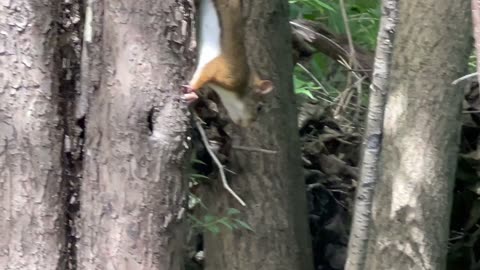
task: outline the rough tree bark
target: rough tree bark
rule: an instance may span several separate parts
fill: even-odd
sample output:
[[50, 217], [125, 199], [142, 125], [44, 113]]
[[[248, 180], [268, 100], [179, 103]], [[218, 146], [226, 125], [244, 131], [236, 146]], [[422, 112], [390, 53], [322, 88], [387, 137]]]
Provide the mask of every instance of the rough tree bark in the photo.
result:
[[178, 86], [182, 81], [183, 66], [190, 66], [181, 55], [188, 52], [183, 45], [190, 39], [184, 32], [187, 25], [183, 18], [189, 15], [188, 1], [160, 0], [137, 1], [133, 0], [107, 0], [103, 1], [88, 1], [86, 10], [84, 55], [90, 63], [81, 66], [88, 76], [83, 76], [83, 90], [89, 105], [85, 110], [86, 120], [85, 172], [80, 195], [81, 202], [78, 253], [78, 269], [132, 270], [147, 269], [183, 270], [183, 229], [186, 183], [182, 168], [186, 155], [186, 106], [178, 98], [180, 94]]
[[0, 183], [0, 269], [32, 269], [65, 269], [61, 262], [63, 248], [65, 243], [61, 191], [61, 159], [63, 130], [59, 126], [60, 122], [58, 102], [59, 88], [57, 72], [58, 66], [54, 56], [57, 33], [54, 20], [58, 15], [59, 1], [19, 0], [15, 1], [3, 1], [0, 7]]
[[468, 57], [471, 47], [471, 34], [470, 0], [415, 0], [413, 1], [400, 1], [398, 30], [394, 45], [389, 95], [386, 106], [384, 128], [384, 138], [381, 155], [382, 164], [379, 181], [375, 191], [373, 206], [373, 223], [367, 258], [366, 269], [372, 270], [381, 269], [430, 269], [434, 270], [445, 269], [451, 204], [460, 130], [461, 106], [463, 93], [460, 86], [453, 86], [452, 82], [466, 72]]
[[312, 269], [313, 264], [309, 234], [304, 183], [300, 158], [300, 148], [297, 129], [295, 97], [292, 88], [292, 65], [291, 52], [291, 35], [288, 22], [288, 4], [285, 0], [267, 1], [251, 1], [243, 1], [247, 20], [247, 46], [252, 64], [256, 67], [262, 76], [273, 80], [275, 85], [275, 93], [269, 100], [264, 111], [255, 124], [249, 129], [236, 128], [230, 133], [233, 137], [233, 145], [276, 150], [276, 154], [239, 150], [234, 148], [231, 154], [229, 167], [237, 174], [230, 177], [232, 187], [246, 202], [248, 208], [243, 208], [219, 184], [207, 203], [217, 215], [223, 215], [229, 207], [239, 208], [245, 215], [241, 218], [251, 225], [255, 232], [245, 230], [223, 231], [218, 235], [205, 234], [206, 261], [206, 269], [212, 270], [225, 269], [285, 270], [298, 269], [307, 270]]
[[348, 253], [345, 270], [360, 270], [364, 269], [366, 259], [369, 234], [368, 236], [371, 219], [371, 207], [375, 185], [378, 180], [378, 173], [381, 147], [383, 134], [384, 113], [388, 87], [388, 80], [390, 76], [390, 72], [394, 34], [398, 19], [398, 0], [382, 0], [382, 15], [379, 32], [377, 39], [376, 57], [374, 62], [373, 79], [370, 86], [369, 103], [366, 125], [366, 129], [363, 142], [363, 153], [359, 183], [357, 187], [355, 206], [349, 241]]

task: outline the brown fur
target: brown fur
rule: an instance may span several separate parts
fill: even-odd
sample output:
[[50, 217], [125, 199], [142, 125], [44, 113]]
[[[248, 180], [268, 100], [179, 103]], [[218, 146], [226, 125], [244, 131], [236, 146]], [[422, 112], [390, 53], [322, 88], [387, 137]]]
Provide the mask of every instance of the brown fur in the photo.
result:
[[248, 65], [245, 44], [245, 26], [244, 19], [242, 15], [242, 5], [241, 0], [213, 0], [217, 9], [222, 31], [221, 42], [222, 53], [205, 66], [197, 80], [191, 82], [192, 89], [196, 90], [208, 83], [215, 84], [229, 91], [235, 92], [238, 96], [243, 96], [246, 91], [251, 91], [249, 86], [253, 83], [253, 87], [260, 83], [259, 79], [251, 70]]

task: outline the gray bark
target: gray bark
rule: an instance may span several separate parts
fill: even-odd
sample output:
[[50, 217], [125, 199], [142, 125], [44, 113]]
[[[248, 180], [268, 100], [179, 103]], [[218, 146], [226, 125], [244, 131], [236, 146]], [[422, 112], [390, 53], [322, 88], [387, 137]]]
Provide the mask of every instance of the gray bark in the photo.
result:
[[473, 25], [473, 37], [474, 35], [476, 53], [477, 57], [477, 76], [479, 83], [480, 81], [480, 73], [478, 69], [480, 69], [480, 21], [480, 0], [471, 0], [472, 19]]
[[86, 20], [85, 53], [90, 63], [82, 63], [83, 72], [88, 73], [82, 77], [84, 101], [89, 106], [82, 110], [86, 113], [85, 171], [80, 196], [81, 202], [78, 251], [78, 269], [111, 269], [122, 270], [157, 269], [174, 270], [183, 269], [183, 226], [187, 187], [183, 171], [187, 151], [186, 132], [187, 126], [186, 105], [179, 101], [182, 66], [189, 66], [181, 55], [185, 53], [184, 43], [190, 38], [184, 34], [188, 9], [176, 1], [158, 0], [139, 1], [129, 0], [89, 1], [92, 21]]
[[235, 128], [230, 132], [234, 145], [275, 150], [277, 154], [232, 149], [229, 166], [236, 174], [230, 177], [232, 187], [247, 204], [246, 209], [239, 205], [237, 201], [221, 187], [220, 180], [215, 183], [216, 188], [206, 197], [207, 204], [216, 215], [224, 215], [229, 206], [240, 209], [245, 214], [240, 218], [251, 225], [255, 232], [246, 230], [222, 231], [219, 235], [205, 234], [206, 261], [206, 270], [229, 269], [282, 270], [300, 269], [305, 270], [312, 269], [311, 245], [307, 220], [306, 195], [300, 157], [300, 151], [296, 115], [295, 97], [292, 88], [291, 34], [289, 30], [287, 1], [276, 1], [244, 1], [244, 7], [247, 18], [247, 46], [252, 64], [259, 72], [261, 77], [273, 80], [275, 87], [274, 94], [269, 98], [264, 110], [252, 127], [247, 129]]
[[470, 0], [416, 0], [414, 1], [401, 1], [399, 9], [399, 24], [394, 46], [389, 94], [385, 111], [384, 134], [381, 156], [381, 169], [379, 181], [375, 190], [373, 206], [373, 221], [366, 268], [370, 270], [382, 269], [427, 269], [438, 270], [445, 269], [451, 205], [459, 139], [461, 118], [462, 86], [453, 86], [452, 82], [466, 72], [468, 56], [471, 48], [471, 34]]
[[60, 263], [65, 241], [61, 186], [62, 174], [61, 168], [62, 138], [58, 105], [59, 99], [58, 66], [54, 56], [57, 31], [54, 20], [58, 15], [58, 1], [17, 0], [15, 1], [2, 1], [0, 7], [0, 164], [0, 269], [18, 270], [53, 269], [66, 269]]
[[380, 28], [377, 40], [376, 54], [374, 64], [373, 78], [370, 87], [369, 103], [365, 133], [363, 143], [363, 155], [360, 167], [360, 177], [357, 189], [354, 213], [349, 240], [348, 255], [345, 270], [360, 270], [364, 269], [367, 252], [369, 227], [371, 223], [371, 209], [373, 194], [378, 177], [379, 162], [383, 133], [384, 113], [388, 87], [388, 81], [390, 74], [390, 69], [395, 29], [398, 21], [398, 0], [384, 0], [382, 3], [382, 17], [380, 23]]

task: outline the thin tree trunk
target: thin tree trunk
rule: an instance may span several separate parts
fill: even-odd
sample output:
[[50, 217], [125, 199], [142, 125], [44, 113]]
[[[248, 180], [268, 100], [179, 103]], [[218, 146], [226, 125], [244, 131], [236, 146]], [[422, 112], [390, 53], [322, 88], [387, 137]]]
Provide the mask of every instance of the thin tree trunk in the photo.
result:
[[84, 54], [91, 63], [81, 65], [88, 76], [83, 76], [84, 96], [90, 94], [86, 118], [85, 172], [80, 195], [81, 205], [80, 238], [78, 246], [78, 269], [103, 269], [128, 270], [151, 269], [174, 270], [183, 269], [183, 231], [186, 183], [183, 173], [183, 166], [186, 155], [186, 105], [179, 101], [182, 66], [189, 66], [181, 56], [185, 50], [183, 46], [190, 37], [184, 35], [184, 19], [189, 8], [173, 0], [147, 0], [143, 1], [125, 0], [107, 0], [103, 1], [89, 1], [87, 12]]
[[473, 31], [474, 35], [475, 45], [477, 60], [477, 76], [479, 83], [480, 81], [480, 72], [478, 71], [480, 68], [480, 16], [480, 0], [471, 0], [472, 19], [473, 23]]
[[459, 139], [461, 118], [461, 105], [463, 94], [461, 86], [453, 86], [452, 82], [466, 72], [468, 57], [471, 47], [471, 19], [469, 10], [470, 0], [416, 0], [414, 1], [401, 1], [399, 9], [399, 24], [394, 46], [389, 94], [385, 111], [384, 134], [381, 156], [382, 165], [378, 184], [375, 191], [373, 206], [373, 223], [366, 266], [367, 270], [386, 269], [427, 269], [438, 270], [445, 269], [451, 205]]
[[211, 270], [226, 269], [285, 270], [297, 269], [308, 270], [313, 268], [307, 216], [306, 195], [300, 159], [300, 149], [296, 119], [295, 97], [292, 88], [291, 34], [289, 30], [287, 1], [279, 0], [273, 1], [243, 1], [247, 19], [247, 46], [253, 66], [260, 72], [261, 76], [273, 80], [275, 85], [275, 92], [266, 105], [265, 111], [250, 129], [235, 128], [231, 133], [234, 145], [275, 150], [277, 154], [232, 149], [229, 166], [237, 175], [230, 175], [231, 185], [246, 202], [248, 208], [243, 208], [221, 186], [219, 181], [215, 184], [217, 188], [207, 201], [208, 206], [218, 215], [224, 215], [229, 207], [239, 208], [244, 214], [241, 219], [251, 225], [254, 232], [246, 230], [222, 231], [219, 235], [205, 234], [206, 261], [206, 269]]
[[64, 224], [61, 190], [62, 171], [61, 167], [62, 139], [63, 131], [60, 127], [60, 118], [58, 114], [59, 90], [58, 76], [55, 75], [59, 70], [54, 57], [57, 32], [54, 19], [58, 16], [59, 3], [55, 1], [18, 0], [2, 2], [0, 6], [0, 135], [0, 206], [0, 269], [22, 270], [49, 269], [65, 269], [62, 263], [62, 252], [65, 247]]
[[370, 86], [369, 105], [367, 117], [367, 121], [363, 144], [363, 153], [359, 183], [357, 190], [353, 220], [350, 234], [347, 260], [345, 270], [360, 270], [364, 269], [367, 252], [369, 227], [371, 223], [371, 209], [373, 194], [378, 177], [378, 170], [381, 147], [383, 134], [382, 133], [384, 118], [384, 113], [388, 87], [388, 80], [390, 76], [390, 69], [395, 29], [398, 21], [398, 0], [384, 0], [382, 3], [382, 15], [378, 37], [372, 82]]

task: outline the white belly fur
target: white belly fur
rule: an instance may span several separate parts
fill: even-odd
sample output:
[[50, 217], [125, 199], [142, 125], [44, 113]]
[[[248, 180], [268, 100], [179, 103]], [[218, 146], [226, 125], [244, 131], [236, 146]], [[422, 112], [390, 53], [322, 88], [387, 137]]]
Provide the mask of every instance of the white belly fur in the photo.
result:
[[205, 65], [221, 54], [221, 29], [218, 15], [213, 0], [201, 0], [199, 11], [199, 25], [198, 32], [199, 30], [198, 51], [198, 61], [196, 69], [193, 78], [199, 75], [200, 72]]
[[246, 109], [245, 105], [235, 94], [216, 85], [209, 84], [208, 86], [214, 90], [217, 93], [221, 100], [223, 105], [228, 112], [228, 113], [230, 117], [234, 122], [238, 122], [241, 119], [246, 115]]

